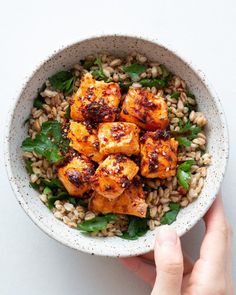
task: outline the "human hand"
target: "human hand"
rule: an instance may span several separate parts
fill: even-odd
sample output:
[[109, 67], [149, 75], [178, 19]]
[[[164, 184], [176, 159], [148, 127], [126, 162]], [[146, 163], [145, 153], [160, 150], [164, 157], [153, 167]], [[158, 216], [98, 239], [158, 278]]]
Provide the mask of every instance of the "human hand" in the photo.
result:
[[219, 196], [204, 218], [206, 226], [206, 231], [204, 239], [201, 246], [200, 254], [200, 258], [193, 264], [191, 260], [182, 253], [180, 240], [173, 229], [167, 225], [161, 228], [157, 236], [155, 245], [154, 256], [153, 252], [137, 257], [125, 258], [121, 258], [122, 263], [137, 274], [141, 278], [152, 286], [153, 286], [152, 295], [175, 295], [179, 294], [188, 295], [194, 294], [209, 295], [233, 295], [233, 287], [231, 271], [231, 230], [224, 213], [222, 201]]

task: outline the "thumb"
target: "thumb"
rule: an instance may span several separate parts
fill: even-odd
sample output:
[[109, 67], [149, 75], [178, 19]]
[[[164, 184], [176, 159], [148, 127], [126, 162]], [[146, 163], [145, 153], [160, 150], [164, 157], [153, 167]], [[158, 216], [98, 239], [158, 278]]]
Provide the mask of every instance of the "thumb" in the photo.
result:
[[154, 252], [155, 253], [156, 273], [156, 278], [153, 290], [151, 294], [154, 295], [176, 295], [181, 293], [181, 287], [183, 275], [183, 257], [180, 240], [176, 233], [174, 229], [169, 226], [162, 226], [159, 230], [156, 240]]

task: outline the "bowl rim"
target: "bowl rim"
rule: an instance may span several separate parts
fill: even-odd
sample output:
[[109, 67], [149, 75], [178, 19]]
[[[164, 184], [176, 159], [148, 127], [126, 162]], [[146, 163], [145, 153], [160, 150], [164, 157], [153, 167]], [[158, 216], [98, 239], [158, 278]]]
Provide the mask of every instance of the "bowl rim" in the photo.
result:
[[[40, 62], [35, 65], [33, 70], [26, 74], [20, 86], [16, 88], [16, 94], [13, 100], [12, 98], [8, 110], [8, 119], [5, 126], [4, 143], [4, 160], [9, 182], [12, 190], [18, 202], [24, 210], [25, 212], [38, 227], [51, 238], [55, 239], [56, 241], [73, 249], [81, 251], [85, 253], [99, 255], [97, 256], [118, 257], [120, 256], [125, 257], [144, 254], [154, 249], [152, 248], [144, 246], [142, 250], [139, 248], [130, 255], [130, 251], [123, 251], [122, 254], [112, 253], [113, 249], [105, 255], [94, 247], [93, 250], [81, 247], [77, 244], [73, 245], [57, 236], [53, 230], [43, 223], [39, 217], [38, 219], [31, 209], [27, 205], [23, 197], [19, 191], [15, 182], [10, 180], [14, 178], [11, 166], [9, 136], [11, 129], [12, 119], [18, 102], [28, 83], [35, 74], [48, 60], [53, 58], [58, 54], [64, 50], [80, 43], [95, 39], [117, 37], [133, 38], [152, 43], [159, 46], [179, 59], [190, 68], [193, 72], [200, 80], [208, 90], [218, 110], [220, 110], [219, 115], [222, 122], [225, 128], [223, 128], [223, 135], [225, 140], [224, 145], [224, 164], [222, 168], [222, 175], [215, 188], [215, 192], [209, 205], [204, 207], [200, 215], [191, 222], [189, 229], [191, 229], [206, 213], [215, 199], [216, 195], [219, 190], [225, 174], [228, 162], [229, 154], [229, 137], [228, 126], [224, 110], [222, 104], [216, 91], [206, 77], [203, 71], [194, 65], [193, 62], [184, 57], [175, 49], [169, 49], [174, 47], [166, 42], [165, 45], [156, 38], [140, 36], [133, 34], [116, 34], [103, 34], [89, 35], [86, 37], [82, 36], [76, 41], [71, 42], [67, 45], [60, 45], [57, 50], [53, 50], [53, 52], [46, 55]], [[182, 236], [186, 231], [186, 229], [178, 234]]]

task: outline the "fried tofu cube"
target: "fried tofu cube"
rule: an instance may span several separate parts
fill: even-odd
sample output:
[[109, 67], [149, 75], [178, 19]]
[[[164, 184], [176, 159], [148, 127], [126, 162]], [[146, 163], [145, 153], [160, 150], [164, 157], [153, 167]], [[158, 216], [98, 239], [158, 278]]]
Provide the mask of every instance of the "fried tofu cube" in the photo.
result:
[[123, 192], [120, 196], [115, 199], [109, 199], [95, 192], [93, 194], [89, 204], [89, 207], [92, 211], [105, 214], [111, 213], [122, 214], [127, 214], [132, 215], [143, 218], [146, 216], [147, 209], [147, 205], [145, 201], [143, 189], [141, 184], [133, 184]]
[[173, 138], [169, 138], [169, 133], [166, 131], [157, 131], [155, 132], [146, 132], [146, 133], [141, 140], [141, 175], [148, 178], [159, 178], [164, 179], [176, 175], [177, 156], [178, 142]]
[[103, 81], [96, 81], [89, 72], [80, 80], [82, 81], [78, 90], [75, 94], [73, 98], [73, 102], [71, 106], [71, 118], [76, 121], [92, 120], [98, 122], [111, 122], [115, 120], [121, 96], [119, 84], [113, 82], [107, 83]]
[[139, 168], [133, 161], [121, 154], [117, 154], [115, 155], [110, 155], [100, 164], [92, 178], [92, 188], [99, 194], [107, 198], [112, 199], [116, 198], [123, 193], [124, 190], [130, 185], [131, 181], [138, 172]]
[[99, 123], [98, 136], [100, 147], [100, 152], [104, 155], [121, 153], [129, 156], [133, 154], [139, 154], [139, 129], [136, 125], [132, 123], [118, 122], [114, 122], [110, 123]]
[[120, 115], [120, 121], [132, 122], [136, 124], [143, 129], [148, 130], [155, 130], [160, 129], [162, 130], [166, 128], [169, 122], [168, 117], [168, 108], [166, 103], [163, 98], [152, 93], [144, 89], [140, 88], [130, 88], [125, 98], [123, 103], [122, 108]]
[[73, 158], [69, 163], [62, 167], [58, 169], [58, 176], [60, 180], [70, 195], [77, 197], [81, 196], [86, 192], [91, 189], [90, 179], [91, 177], [94, 173], [94, 166], [92, 162], [85, 156], [81, 155], [78, 155]]
[[104, 157], [99, 151], [99, 143], [97, 135], [97, 130], [92, 128], [89, 124], [75, 122], [71, 121], [69, 130], [68, 134], [68, 137], [70, 141], [70, 146], [77, 151], [82, 154], [83, 154], [91, 159], [96, 162], [100, 162], [102, 161]]

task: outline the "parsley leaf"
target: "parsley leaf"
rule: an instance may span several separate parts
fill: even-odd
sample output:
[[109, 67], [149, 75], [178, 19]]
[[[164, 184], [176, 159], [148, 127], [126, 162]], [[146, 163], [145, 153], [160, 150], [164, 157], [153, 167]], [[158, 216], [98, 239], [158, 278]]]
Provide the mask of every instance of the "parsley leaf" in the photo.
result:
[[128, 229], [126, 232], [125, 231], [121, 237], [122, 238], [130, 240], [135, 240], [142, 236], [146, 233], [148, 229], [148, 225], [147, 223], [148, 219], [146, 218], [140, 218], [133, 216], [129, 216], [129, 224]]
[[180, 210], [180, 204], [176, 203], [170, 203], [169, 206], [170, 207], [170, 211], [166, 212], [162, 217], [160, 221], [160, 222], [162, 225], [166, 224], [170, 225], [171, 224], [175, 221], [178, 214]]
[[89, 71], [92, 66], [93, 66], [94, 62], [89, 60], [81, 60], [80, 62], [83, 67], [84, 68]]
[[175, 139], [179, 142], [179, 144], [183, 146], [190, 147], [191, 145], [191, 141], [186, 137], [182, 137], [180, 136]]
[[53, 89], [56, 90], [64, 92], [65, 95], [69, 95], [73, 90], [74, 83], [76, 78], [75, 77], [71, 71], [63, 71], [59, 72], [49, 78], [50, 83]]
[[103, 71], [101, 58], [97, 57], [94, 63], [94, 64], [98, 66], [98, 69], [96, 69], [92, 71], [92, 75], [93, 75], [95, 79], [102, 80], [106, 80], [107, 77], [105, 75]]
[[62, 138], [61, 129], [61, 124], [57, 121], [49, 121], [43, 123], [41, 132], [37, 134], [36, 135], [35, 139], [33, 139], [29, 137], [24, 140], [21, 147], [23, 151], [35, 152], [41, 155], [47, 159], [49, 161], [55, 163], [62, 159], [62, 157], [60, 153], [60, 148], [64, 150], [68, 143], [68, 141]]
[[115, 220], [119, 217], [118, 216], [114, 214], [106, 214], [108, 215], [98, 216], [90, 220], [87, 220], [77, 225], [77, 229], [82, 231], [85, 232], [93, 232], [102, 230], [106, 229], [108, 222]]
[[177, 173], [177, 178], [179, 183], [184, 189], [188, 190], [189, 188], [189, 183], [191, 176], [190, 169], [191, 171], [191, 166], [195, 164], [195, 161], [193, 160], [188, 160], [178, 166]]
[[165, 87], [166, 85], [166, 81], [165, 81], [161, 79], [148, 79], [144, 78], [146, 79], [142, 79], [139, 81], [137, 82], [140, 83], [142, 86], [147, 87], [156, 87], [157, 89], [161, 89]]
[[176, 137], [176, 138], [180, 145], [185, 145], [183, 146], [189, 147], [191, 144], [191, 140], [192, 140], [197, 137], [198, 133], [201, 132], [201, 128], [199, 126], [192, 124], [191, 123], [189, 119], [184, 126], [182, 121], [179, 122], [180, 131], [171, 131], [171, 134]]
[[25, 167], [28, 174], [32, 174], [33, 173], [32, 166], [32, 161], [30, 159], [26, 159], [25, 162]]
[[147, 67], [145, 65], [137, 63], [134, 63], [128, 66], [123, 66], [123, 71], [129, 75], [132, 79], [137, 81], [140, 78], [139, 75], [146, 71]]
[[170, 97], [173, 98], [177, 99], [178, 98], [180, 97], [180, 92], [176, 92], [172, 93]]

